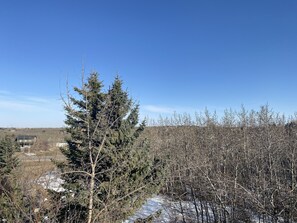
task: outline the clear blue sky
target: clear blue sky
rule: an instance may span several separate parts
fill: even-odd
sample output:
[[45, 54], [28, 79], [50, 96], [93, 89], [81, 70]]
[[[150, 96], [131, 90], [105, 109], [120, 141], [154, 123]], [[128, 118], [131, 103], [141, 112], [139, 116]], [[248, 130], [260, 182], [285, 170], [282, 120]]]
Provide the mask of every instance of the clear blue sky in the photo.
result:
[[65, 84], [68, 77], [71, 86], [80, 85], [80, 75], [83, 62], [87, 73], [96, 69], [107, 87], [116, 74], [120, 75], [131, 96], [140, 103], [142, 117], [146, 116], [157, 117], [161, 115], [170, 115], [173, 111], [191, 113], [202, 110], [206, 107], [219, 112], [227, 108], [237, 109], [243, 104], [249, 109], [256, 108], [267, 103], [276, 111], [293, 114], [297, 109], [297, 1], [293, 0], [232, 0], [188, 0], [184, 1], [166, 0], [107, 0], [103, 1], [53, 0], [42, 1], [22, 0], [2, 0], [0, 6], [0, 126], [33, 127], [48, 127], [63, 126], [64, 116], [59, 94], [65, 92]]

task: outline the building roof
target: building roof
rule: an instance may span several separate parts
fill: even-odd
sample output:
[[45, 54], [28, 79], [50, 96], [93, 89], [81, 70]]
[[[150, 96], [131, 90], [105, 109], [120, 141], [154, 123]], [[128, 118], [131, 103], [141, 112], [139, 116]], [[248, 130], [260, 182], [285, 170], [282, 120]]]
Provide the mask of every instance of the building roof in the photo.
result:
[[37, 137], [36, 136], [28, 135], [18, 135], [16, 138], [17, 141], [22, 140], [33, 140]]

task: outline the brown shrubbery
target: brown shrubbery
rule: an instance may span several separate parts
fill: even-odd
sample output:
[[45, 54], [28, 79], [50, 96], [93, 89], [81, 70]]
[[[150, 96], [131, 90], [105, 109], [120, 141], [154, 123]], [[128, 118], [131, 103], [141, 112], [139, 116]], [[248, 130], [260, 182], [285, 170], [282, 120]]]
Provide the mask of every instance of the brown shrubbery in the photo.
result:
[[[240, 112], [226, 111], [224, 116], [220, 119], [215, 115], [206, 111], [204, 114], [196, 115], [195, 119], [189, 115], [175, 115], [171, 118], [161, 119], [145, 129], [144, 133], [141, 137], [148, 138], [150, 142], [151, 155], [162, 160], [166, 163], [166, 178], [162, 193], [176, 202], [175, 207], [179, 213], [178, 217], [172, 216], [173, 222], [179, 221], [186, 222], [250, 222], [254, 221], [263, 222], [297, 222], [297, 124], [293, 121], [297, 119], [293, 116], [290, 120], [271, 111], [267, 106], [262, 106], [259, 111], [246, 111], [243, 107]], [[24, 195], [21, 200], [15, 200], [9, 203], [21, 216], [17, 220], [27, 219], [29, 223], [42, 219], [46, 222], [55, 222], [61, 203], [48, 200], [44, 202], [46, 197], [50, 199], [47, 194], [43, 195], [32, 187], [34, 180], [21, 181], [22, 177], [18, 177], [15, 182], [18, 186], [20, 194]], [[29, 163], [25, 162], [21, 165], [24, 172]], [[32, 168], [36, 169], [36, 164], [32, 163]], [[27, 208], [22, 207], [24, 201]]]
[[[179, 210], [185, 222], [250, 222], [253, 218], [262, 222], [276, 222], [281, 219], [287, 222], [297, 221], [297, 193], [296, 189], [297, 171], [297, 124], [269, 110], [268, 106], [262, 106], [258, 112], [253, 111], [247, 112], [243, 107], [240, 112], [226, 111], [224, 117], [218, 121], [217, 116], [206, 111], [204, 115], [197, 115], [195, 121], [188, 115], [175, 115], [169, 119], [162, 119], [157, 123], [158, 127], [147, 128], [146, 135], [151, 141], [155, 154], [166, 160], [168, 169], [168, 173], [163, 193], [168, 195], [171, 199], [179, 200], [181, 205]], [[182, 205], [182, 201], [189, 201], [193, 204], [190, 213]]]

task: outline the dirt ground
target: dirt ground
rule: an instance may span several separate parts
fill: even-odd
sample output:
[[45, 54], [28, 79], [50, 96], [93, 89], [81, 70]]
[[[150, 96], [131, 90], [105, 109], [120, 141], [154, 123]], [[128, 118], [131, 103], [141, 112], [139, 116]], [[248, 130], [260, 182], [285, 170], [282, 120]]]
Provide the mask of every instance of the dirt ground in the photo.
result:
[[23, 152], [17, 152], [16, 155], [19, 159], [20, 163], [19, 174], [18, 174], [21, 179], [32, 182], [33, 181], [49, 171], [53, 171], [56, 167], [52, 161], [53, 160], [61, 161], [66, 159], [62, 154], [56, 144], [65, 142], [65, 138], [68, 136], [64, 129], [60, 128], [0, 128], [0, 138], [6, 137], [10, 137], [14, 140], [18, 135], [25, 135], [36, 136], [37, 138], [36, 142], [29, 148], [24, 149]]

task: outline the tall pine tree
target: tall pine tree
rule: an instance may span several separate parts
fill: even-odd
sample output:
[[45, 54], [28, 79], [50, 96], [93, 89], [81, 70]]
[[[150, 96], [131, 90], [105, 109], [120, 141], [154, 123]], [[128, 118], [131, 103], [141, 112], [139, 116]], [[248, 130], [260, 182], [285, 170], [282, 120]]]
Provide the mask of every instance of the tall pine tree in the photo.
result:
[[138, 124], [138, 115], [139, 109], [129, 97], [127, 92], [122, 89], [122, 81], [117, 77], [108, 91], [104, 92], [102, 83], [98, 79], [97, 73], [92, 73], [82, 87], [73, 89], [78, 93], [78, 97], [69, 96], [65, 106], [67, 131], [69, 132], [68, 149], [61, 149], [68, 161], [58, 165], [62, 173], [65, 191], [57, 196], [63, 196], [63, 207], [60, 212], [59, 221], [70, 222], [119, 222], [135, 212], [136, 208], [140, 207], [146, 199], [159, 189], [162, 177], [162, 163], [149, 154], [149, 143], [145, 140], [139, 140], [139, 136], [143, 132], [145, 123]]
[[6, 137], [0, 140], [0, 222], [25, 222], [31, 220], [31, 216], [27, 215], [28, 206], [24, 200], [24, 197], [21, 191], [16, 178], [15, 173], [16, 170], [19, 165], [19, 161], [15, 155], [15, 152], [19, 150], [18, 146], [10, 137]]
[[12, 170], [18, 166], [18, 160], [14, 155], [14, 153], [18, 150], [19, 150], [18, 146], [8, 137], [6, 137], [0, 140], [0, 176], [4, 177], [5, 176], [9, 175], [12, 171]]

